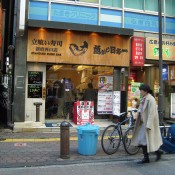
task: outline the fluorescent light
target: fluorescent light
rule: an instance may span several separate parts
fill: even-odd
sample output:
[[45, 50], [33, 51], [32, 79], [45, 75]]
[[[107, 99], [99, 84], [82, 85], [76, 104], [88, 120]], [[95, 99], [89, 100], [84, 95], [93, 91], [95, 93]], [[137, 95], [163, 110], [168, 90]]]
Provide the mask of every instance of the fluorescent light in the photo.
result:
[[19, 22], [19, 29], [20, 35], [23, 35], [24, 34], [25, 24], [25, 15], [26, 5], [26, 1], [24, 0], [20, 0], [20, 7]]
[[145, 67], [153, 66], [153, 64], [144, 64]]

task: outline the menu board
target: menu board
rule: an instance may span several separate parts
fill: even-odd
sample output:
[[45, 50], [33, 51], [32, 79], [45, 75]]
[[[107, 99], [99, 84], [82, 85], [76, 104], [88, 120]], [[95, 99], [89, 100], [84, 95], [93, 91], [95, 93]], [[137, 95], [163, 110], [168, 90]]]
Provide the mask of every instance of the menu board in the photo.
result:
[[28, 74], [28, 84], [42, 84], [42, 72], [34, 71], [29, 71]]
[[106, 75], [106, 77], [104, 74], [103, 76], [99, 76], [98, 87], [98, 95], [97, 110], [98, 114], [112, 114], [112, 110], [113, 104], [112, 102], [113, 98], [113, 76]]
[[42, 98], [42, 85], [28, 85], [28, 98]]
[[28, 74], [28, 98], [42, 98], [42, 83], [43, 73], [38, 71], [29, 71]]

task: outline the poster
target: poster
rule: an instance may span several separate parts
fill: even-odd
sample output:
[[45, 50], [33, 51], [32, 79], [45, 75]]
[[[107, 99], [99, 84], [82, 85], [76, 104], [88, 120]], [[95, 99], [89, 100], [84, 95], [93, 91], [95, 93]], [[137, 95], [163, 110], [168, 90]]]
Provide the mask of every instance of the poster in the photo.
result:
[[128, 92], [129, 90], [128, 95], [128, 105], [129, 103], [128, 107], [132, 107], [135, 108], [136, 104], [135, 105], [135, 100], [133, 99], [137, 99], [139, 101], [136, 103], [139, 103], [140, 99], [140, 92], [139, 88], [141, 84], [140, 82], [131, 82], [131, 85], [129, 89], [128, 87]]
[[113, 96], [113, 92], [111, 91], [109, 92], [98, 92], [98, 101], [97, 108], [98, 114], [112, 114], [112, 110], [113, 104], [112, 105]]
[[98, 95], [97, 110], [98, 114], [112, 114], [113, 106], [112, 102], [113, 98], [113, 76], [109, 76], [103, 75], [104, 76], [99, 76], [98, 79]]

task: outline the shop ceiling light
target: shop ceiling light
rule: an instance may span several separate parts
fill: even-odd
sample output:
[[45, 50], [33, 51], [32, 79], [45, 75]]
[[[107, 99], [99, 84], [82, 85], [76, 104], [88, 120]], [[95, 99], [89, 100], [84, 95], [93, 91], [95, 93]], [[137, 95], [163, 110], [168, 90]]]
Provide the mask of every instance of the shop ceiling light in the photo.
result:
[[144, 64], [145, 67], [153, 66], [155, 64]]
[[52, 68], [51, 66], [49, 70], [54, 71], [56, 71], [62, 67], [62, 65], [53, 65]]

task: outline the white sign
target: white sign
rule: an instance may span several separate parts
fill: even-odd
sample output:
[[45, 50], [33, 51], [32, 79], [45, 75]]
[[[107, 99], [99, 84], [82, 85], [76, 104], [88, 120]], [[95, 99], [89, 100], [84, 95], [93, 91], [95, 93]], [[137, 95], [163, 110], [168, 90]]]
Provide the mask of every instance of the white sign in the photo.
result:
[[120, 106], [121, 92], [119, 91], [113, 91], [113, 115], [119, 115], [120, 113]]
[[175, 118], [175, 93], [171, 93], [171, 118]]

